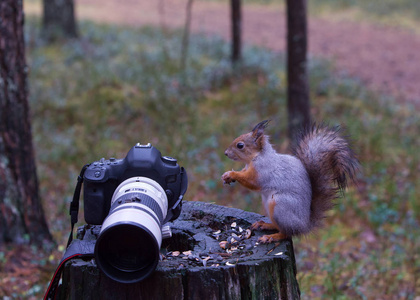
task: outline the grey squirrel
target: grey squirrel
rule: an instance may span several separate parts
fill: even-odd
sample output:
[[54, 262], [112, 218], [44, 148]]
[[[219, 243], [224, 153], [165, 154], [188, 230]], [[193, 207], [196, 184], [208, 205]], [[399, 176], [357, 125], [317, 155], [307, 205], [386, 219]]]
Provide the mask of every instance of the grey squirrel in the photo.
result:
[[261, 193], [263, 206], [272, 223], [268, 223], [261, 221], [252, 224], [251, 229], [274, 230], [279, 232], [263, 236], [258, 240], [263, 243], [275, 242], [292, 236], [306, 234], [321, 226], [326, 212], [333, 207], [333, 200], [339, 196], [339, 192], [346, 188], [348, 179], [354, 180], [359, 164], [346, 139], [340, 135], [338, 127], [332, 128], [325, 125], [314, 125], [302, 132], [296, 143], [292, 148], [294, 155], [278, 154], [269, 142], [269, 137], [263, 133], [269, 121], [265, 120], [256, 125], [252, 131], [236, 138], [226, 150], [225, 154], [228, 158], [245, 163], [245, 167], [240, 171], [226, 171], [222, 176], [223, 183], [227, 184], [236, 181], [247, 188]]

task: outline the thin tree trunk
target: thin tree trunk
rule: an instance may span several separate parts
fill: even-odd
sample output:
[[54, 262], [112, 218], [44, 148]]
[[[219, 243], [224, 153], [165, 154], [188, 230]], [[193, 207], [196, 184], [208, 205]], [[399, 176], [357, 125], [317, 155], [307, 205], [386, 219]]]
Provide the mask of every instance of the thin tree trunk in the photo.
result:
[[293, 140], [296, 134], [301, 128], [310, 124], [310, 110], [309, 87], [307, 69], [307, 0], [287, 0], [287, 26], [288, 30], [287, 37], [287, 64], [288, 86], [287, 90], [288, 96], [288, 117], [289, 137]]
[[29, 236], [31, 242], [40, 243], [45, 240], [52, 240], [51, 236], [48, 230], [39, 196], [31, 129], [28, 99], [27, 78], [27, 67], [25, 59], [25, 51], [23, 27], [24, 20], [22, 0], [1, 0], [0, 6], [0, 121], [0, 242], [25, 242]]
[[159, 0], [158, 5], [159, 21], [161, 29], [166, 33], [167, 29], [166, 20], [165, 1], [166, 0]]
[[192, 16], [192, 8], [194, 0], [188, 0], [186, 10], [186, 18], [185, 22], [184, 33], [182, 41], [181, 58], [181, 69], [186, 72], [186, 67], [188, 55], [189, 42], [191, 22]]
[[72, 0], [43, 0], [43, 34], [46, 39], [50, 41], [53, 41], [60, 38], [76, 38], [78, 35], [78, 33], [75, 16], [74, 1]]
[[231, 15], [232, 37], [232, 53], [231, 55], [232, 63], [236, 63], [241, 60], [241, 41], [242, 21], [241, 4], [241, 0], [231, 0]]

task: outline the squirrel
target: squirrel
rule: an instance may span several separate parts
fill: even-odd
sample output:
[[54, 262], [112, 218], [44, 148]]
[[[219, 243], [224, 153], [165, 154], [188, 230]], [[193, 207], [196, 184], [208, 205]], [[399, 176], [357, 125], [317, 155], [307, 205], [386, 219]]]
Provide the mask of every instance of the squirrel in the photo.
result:
[[266, 120], [256, 125], [251, 132], [242, 135], [235, 139], [225, 151], [225, 155], [232, 160], [246, 163], [245, 167], [240, 171], [227, 171], [222, 176], [222, 180], [225, 185], [237, 181], [246, 188], [261, 192], [263, 206], [272, 223], [259, 221], [251, 225], [251, 230], [274, 230], [278, 233], [260, 236], [259, 243], [270, 243], [294, 236], [307, 234], [321, 226], [328, 210], [332, 209], [334, 201], [347, 186], [348, 179], [355, 181], [355, 176], [359, 167], [359, 163], [348, 142], [340, 133], [340, 127], [330, 127], [324, 124], [318, 125], [314, 124], [300, 133], [295, 144], [292, 148], [293, 155], [281, 154], [276, 152], [269, 141], [269, 136], [263, 134], [270, 120]]

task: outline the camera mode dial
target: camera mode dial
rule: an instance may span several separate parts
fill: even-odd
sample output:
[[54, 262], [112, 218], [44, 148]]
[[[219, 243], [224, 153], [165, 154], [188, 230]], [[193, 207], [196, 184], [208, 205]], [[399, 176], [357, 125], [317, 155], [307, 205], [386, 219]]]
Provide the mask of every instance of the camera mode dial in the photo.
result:
[[177, 159], [167, 156], [163, 156], [162, 159], [164, 162], [164, 163], [174, 166], [176, 166], [177, 162]]

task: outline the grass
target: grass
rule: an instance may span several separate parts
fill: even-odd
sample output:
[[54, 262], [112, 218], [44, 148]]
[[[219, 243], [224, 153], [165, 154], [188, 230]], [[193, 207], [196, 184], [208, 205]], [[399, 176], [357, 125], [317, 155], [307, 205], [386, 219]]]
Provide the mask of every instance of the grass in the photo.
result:
[[[224, 188], [219, 178], [224, 171], [241, 167], [223, 156], [224, 149], [236, 136], [249, 130], [259, 121], [268, 118], [274, 119], [268, 129], [279, 152], [287, 151], [284, 57], [258, 48], [244, 48], [244, 63], [235, 70], [230, 67], [228, 44], [217, 38], [193, 36], [186, 70], [180, 69], [181, 33], [176, 31], [164, 33], [154, 28], [132, 29], [86, 23], [81, 24], [82, 39], [47, 46], [40, 38], [35, 19], [27, 27], [28, 62], [30, 66], [30, 102], [41, 192], [50, 228], [61, 252], [65, 244], [69, 226], [68, 207], [80, 168], [85, 164], [104, 157], [123, 157], [135, 142], [151, 142], [165, 155], [175, 156], [188, 171], [190, 183], [186, 199], [213, 202], [262, 213], [259, 196], [238, 186]], [[420, 292], [420, 234], [419, 230], [420, 206], [419, 148], [420, 116], [411, 107], [394, 105], [392, 101], [369, 92], [355, 79], [335, 77], [328, 62], [313, 59], [310, 64], [313, 118], [335, 124], [345, 124], [364, 168], [358, 186], [349, 189], [345, 198], [341, 199], [327, 221], [327, 226], [313, 235], [295, 240], [298, 276], [303, 298], [362, 299], [414, 299]], [[57, 250], [52, 256], [41, 257], [44, 282], [37, 282], [38, 286], [46, 284], [61, 255]], [[35, 296], [43, 293], [38, 290], [31, 291]]]
[[355, 0], [315, 0], [311, 1], [308, 1], [308, 5], [310, 14], [323, 16], [329, 18], [334, 18], [339, 20], [360, 21], [379, 24], [391, 27], [398, 27], [408, 29], [418, 33], [420, 9], [420, 2], [413, 0], [375, 0], [371, 1]]

